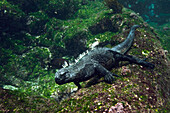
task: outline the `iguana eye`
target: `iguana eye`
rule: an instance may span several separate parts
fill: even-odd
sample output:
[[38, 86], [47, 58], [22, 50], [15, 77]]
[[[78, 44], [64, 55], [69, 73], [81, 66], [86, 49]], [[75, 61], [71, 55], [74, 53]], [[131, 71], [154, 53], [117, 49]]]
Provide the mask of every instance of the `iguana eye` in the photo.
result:
[[62, 75], [66, 73], [68, 72], [65, 71], [60, 72], [61, 76]]
[[63, 75], [67, 73], [69, 71], [65, 69], [64, 69], [60, 71], [60, 74]]

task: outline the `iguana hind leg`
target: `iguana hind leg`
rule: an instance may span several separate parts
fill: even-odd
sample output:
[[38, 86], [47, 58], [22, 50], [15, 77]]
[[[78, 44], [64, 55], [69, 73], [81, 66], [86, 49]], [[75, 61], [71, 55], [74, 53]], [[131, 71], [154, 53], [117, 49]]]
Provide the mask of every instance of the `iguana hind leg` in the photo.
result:
[[144, 61], [147, 59], [142, 60], [136, 57], [129, 55], [123, 55], [120, 57], [121, 61], [128, 61], [132, 63], [138, 64], [152, 69], [156, 66], [155, 65], [151, 63]]

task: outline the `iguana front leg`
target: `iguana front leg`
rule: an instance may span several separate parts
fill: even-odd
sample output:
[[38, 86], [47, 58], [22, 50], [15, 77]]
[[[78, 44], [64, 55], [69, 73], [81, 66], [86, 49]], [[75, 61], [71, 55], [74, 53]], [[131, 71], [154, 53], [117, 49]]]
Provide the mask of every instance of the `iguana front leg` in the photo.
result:
[[105, 82], [110, 84], [116, 79], [112, 76], [114, 76], [118, 77], [118, 75], [112, 73], [105, 68], [100, 64], [96, 63], [97, 64], [93, 64], [95, 65], [95, 69], [96, 69], [98, 75], [102, 77], [103, 75], [104, 77]]
[[74, 82], [74, 84], [78, 87], [78, 91], [81, 87], [81, 86], [79, 82]]
[[[100, 79], [102, 77], [104, 77], [104, 81], [107, 83], [113, 83], [111, 82], [115, 80], [113, 76], [119, 77], [117, 76], [119, 75], [114, 74], [109, 71], [104, 67], [96, 61], [95, 60], [91, 60], [89, 63], [84, 66], [84, 69], [82, 69], [82, 73], [80, 75], [80, 72], [78, 77], [81, 77], [78, 79], [82, 79], [82, 81], [88, 80], [88, 78], [97, 77], [93, 80], [97, 80], [96, 81]], [[74, 81], [75, 85], [78, 86], [78, 89], [82, 88], [80, 87], [82, 86], [78, 83], [81, 81]]]
[[145, 67], [147, 67], [152, 69], [156, 66], [154, 64], [147, 62], [144, 60], [142, 60], [136, 57], [129, 55], [119, 55], [121, 56], [120, 59], [122, 61], [130, 61], [128, 62], [133, 63], [141, 65]]

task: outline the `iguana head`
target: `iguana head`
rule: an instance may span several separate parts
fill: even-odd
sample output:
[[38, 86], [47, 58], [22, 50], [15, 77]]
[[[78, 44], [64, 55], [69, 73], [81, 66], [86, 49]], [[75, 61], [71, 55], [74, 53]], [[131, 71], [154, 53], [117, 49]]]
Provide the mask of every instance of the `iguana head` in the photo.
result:
[[70, 80], [71, 76], [69, 75], [71, 75], [68, 69], [67, 68], [63, 68], [59, 70], [55, 73], [55, 82], [60, 85], [70, 82]]

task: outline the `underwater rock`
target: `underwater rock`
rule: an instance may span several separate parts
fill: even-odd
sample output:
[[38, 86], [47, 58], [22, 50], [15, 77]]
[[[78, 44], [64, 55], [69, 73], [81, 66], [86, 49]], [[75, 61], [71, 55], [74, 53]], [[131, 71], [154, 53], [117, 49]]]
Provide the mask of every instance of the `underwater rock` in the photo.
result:
[[131, 14], [130, 12], [130, 17], [135, 18], [133, 19], [138, 19], [138, 15], [137, 14], [132, 12]]
[[81, 53], [82, 53], [87, 50], [86, 44], [87, 40], [86, 37], [87, 39], [87, 35], [86, 31], [82, 31], [77, 33], [70, 39], [67, 39], [65, 42], [66, 49], [65, 47], [67, 55], [76, 57]]
[[103, 33], [107, 31], [116, 32], [118, 31], [118, 28], [115, 27], [113, 22], [111, 22], [113, 21], [108, 18], [104, 18], [95, 24], [89, 27], [89, 29], [91, 32], [91, 33], [95, 35], [96, 34]]
[[74, 89], [70, 88], [67, 88], [67, 89], [63, 91], [59, 91], [59, 90], [55, 92], [52, 93], [50, 97], [55, 99], [58, 103], [62, 101], [63, 100], [67, 99], [74, 94], [77, 90], [77, 88], [72, 88]]
[[116, 0], [104, 0], [106, 6], [114, 11], [112, 12], [116, 14], [117, 13], [122, 13], [122, 11], [123, 5], [121, 4]]
[[161, 49], [158, 50], [158, 52], [162, 57], [163, 58], [168, 58], [166, 56], [168, 52], [168, 51], [161, 48]]

